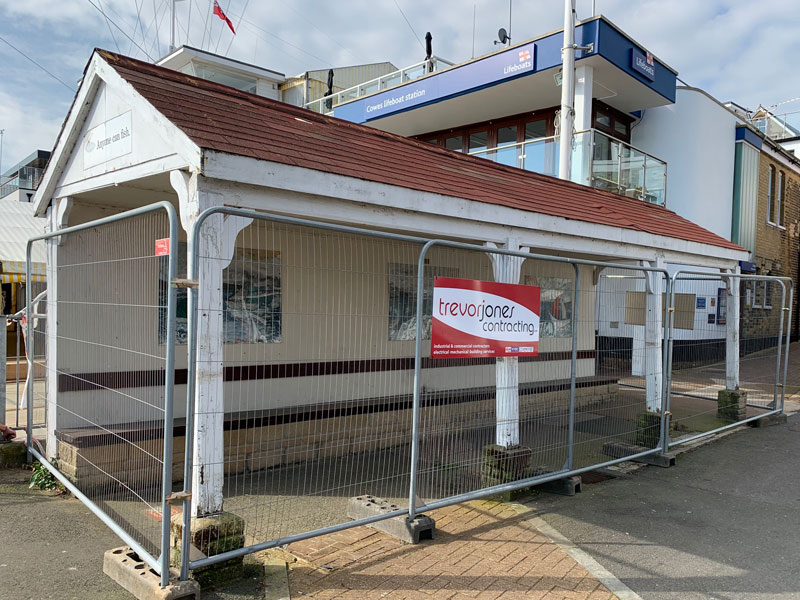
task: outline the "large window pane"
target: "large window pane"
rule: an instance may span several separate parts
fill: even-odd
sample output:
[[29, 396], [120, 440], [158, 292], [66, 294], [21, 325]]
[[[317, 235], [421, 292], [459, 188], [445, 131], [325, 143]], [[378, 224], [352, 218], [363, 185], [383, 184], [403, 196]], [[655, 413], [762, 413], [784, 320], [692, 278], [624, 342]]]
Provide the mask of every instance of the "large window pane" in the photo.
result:
[[445, 139], [445, 144], [444, 144], [447, 149], [452, 150], [459, 152], [463, 152], [463, 142], [462, 135], [458, 134], [460, 135], [447, 137]]
[[476, 152], [488, 149], [487, 148], [488, 140], [488, 131], [477, 131], [469, 134], [469, 152]]
[[496, 162], [512, 166], [518, 166], [519, 148], [513, 145], [517, 143], [517, 125], [501, 127], [497, 128], [497, 153]]

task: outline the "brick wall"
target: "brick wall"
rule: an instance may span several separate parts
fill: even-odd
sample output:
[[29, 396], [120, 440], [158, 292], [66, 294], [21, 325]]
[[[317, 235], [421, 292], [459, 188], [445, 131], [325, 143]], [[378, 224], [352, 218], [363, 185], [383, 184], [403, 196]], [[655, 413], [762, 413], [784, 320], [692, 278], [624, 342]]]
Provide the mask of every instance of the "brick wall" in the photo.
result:
[[[798, 253], [800, 249], [800, 175], [762, 150], [760, 157], [755, 255], [753, 259], [756, 264], [758, 274], [791, 277], [797, 287], [798, 279]], [[764, 288], [758, 289], [753, 303], [753, 288], [750, 284], [750, 306], [747, 305], [746, 284], [742, 290], [742, 332], [743, 346], [747, 347], [746, 340], [752, 340], [753, 351], [757, 349], [758, 340], [764, 340], [777, 335], [780, 312], [780, 291], [778, 286], [771, 284], [771, 309], [752, 307], [754, 303], [764, 305]], [[774, 196], [778, 194], [778, 172], [783, 171], [785, 179], [783, 228], [767, 222], [770, 166], [775, 168]], [[798, 326], [798, 294], [794, 296], [792, 336], [797, 338]]]

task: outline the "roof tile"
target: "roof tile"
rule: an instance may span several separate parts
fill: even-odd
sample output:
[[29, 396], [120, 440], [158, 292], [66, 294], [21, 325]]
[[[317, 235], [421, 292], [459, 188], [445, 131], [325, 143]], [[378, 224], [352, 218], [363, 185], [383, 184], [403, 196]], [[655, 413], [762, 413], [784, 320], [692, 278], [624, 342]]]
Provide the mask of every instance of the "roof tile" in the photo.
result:
[[638, 200], [454, 152], [425, 143], [319, 114], [106, 51], [98, 51], [105, 60], [147, 100], [201, 148], [228, 153], [459, 198], [515, 208], [537, 213], [611, 226], [737, 250], [742, 248], [664, 208]]

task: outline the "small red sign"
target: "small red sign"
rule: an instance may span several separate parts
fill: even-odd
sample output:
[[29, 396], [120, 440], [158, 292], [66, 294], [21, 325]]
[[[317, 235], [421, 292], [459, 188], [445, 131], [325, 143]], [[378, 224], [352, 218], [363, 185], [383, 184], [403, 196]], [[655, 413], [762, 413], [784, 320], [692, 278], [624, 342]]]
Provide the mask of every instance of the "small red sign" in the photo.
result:
[[170, 238], [165, 238], [163, 239], [159, 239], [155, 241], [155, 256], [164, 256], [169, 255], [170, 251]]
[[505, 357], [534, 356], [538, 355], [540, 308], [540, 287], [440, 277], [435, 277], [434, 284], [431, 358]]

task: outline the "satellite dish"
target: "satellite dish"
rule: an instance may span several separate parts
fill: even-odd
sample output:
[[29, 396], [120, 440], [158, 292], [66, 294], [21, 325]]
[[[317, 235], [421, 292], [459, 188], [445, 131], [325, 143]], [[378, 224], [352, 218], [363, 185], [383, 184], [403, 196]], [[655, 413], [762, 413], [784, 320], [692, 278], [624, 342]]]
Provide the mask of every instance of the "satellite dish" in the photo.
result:
[[510, 39], [506, 30], [506, 29], [501, 27], [498, 31], [498, 33], [499, 43], [504, 44], [511, 40]]

